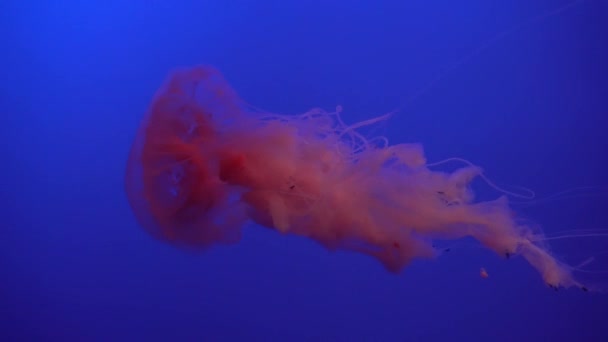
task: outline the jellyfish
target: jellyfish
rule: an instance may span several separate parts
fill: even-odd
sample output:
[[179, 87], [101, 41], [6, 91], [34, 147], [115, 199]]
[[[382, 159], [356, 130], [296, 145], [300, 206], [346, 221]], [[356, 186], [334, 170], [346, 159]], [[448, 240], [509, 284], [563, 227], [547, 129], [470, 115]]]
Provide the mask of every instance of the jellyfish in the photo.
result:
[[538, 271], [544, 282], [552, 288], [585, 287], [573, 275], [572, 269], [549, 252], [538, 229], [518, 219], [504, 195], [489, 201], [476, 200], [470, 185], [473, 179], [483, 176], [481, 168], [469, 163], [452, 172], [436, 171], [427, 162], [422, 145], [417, 143], [389, 144], [385, 138], [368, 139], [357, 129], [387, 119], [387, 115], [350, 125], [343, 123], [340, 106], [334, 111], [314, 109], [300, 115], [284, 115], [269, 113], [255, 108], [241, 99], [218, 70], [210, 66], [203, 65], [174, 70], [156, 93], [137, 133], [127, 163], [125, 185], [128, 200], [140, 225], [155, 238], [180, 247], [204, 250], [218, 244], [234, 244], [240, 240], [243, 228], [252, 222], [282, 234], [291, 234], [311, 239], [330, 250], [345, 250], [365, 254], [377, 260], [390, 272], [399, 272], [414, 260], [435, 258], [442, 253], [433, 242], [471, 237], [485, 247], [504, 257], [519, 255]]

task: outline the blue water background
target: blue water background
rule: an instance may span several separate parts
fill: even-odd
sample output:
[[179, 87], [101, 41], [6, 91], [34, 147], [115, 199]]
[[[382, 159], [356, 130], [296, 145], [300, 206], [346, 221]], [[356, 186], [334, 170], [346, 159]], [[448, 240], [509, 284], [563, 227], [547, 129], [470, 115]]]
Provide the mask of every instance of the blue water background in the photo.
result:
[[[521, 209], [521, 214], [541, 224], [546, 233], [580, 229], [607, 229], [608, 53], [608, 3], [600, 0], [581, 2], [554, 15], [542, 16], [568, 1], [421, 1], [151, 1], [1, 1], [0, 151], [5, 161], [0, 169], [1, 232], [0, 237], [0, 341], [591, 341], [608, 341], [608, 295], [586, 294], [576, 289], [557, 292], [547, 289], [536, 272], [520, 257], [508, 261], [480, 248], [457, 248], [437, 260], [416, 262], [399, 275], [388, 274], [375, 260], [349, 253], [331, 253], [306, 239], [284, 236], [250, 225], [239, 245], [217, 248], [195, 257], [150, 238], [136, 223], [124, 195], [123, 176], [128, 150], [151, 97], [172, 67], [208, 63], [217, 66], [243, 98], [262, 108], [281, 113], [301, 113], [310, 108], [344, 106], [344, 119], [351, 124], [405, 105], [404, 109], [375, 131], [395, 143], [422, 142], [430, 162], [457, 155], [478, 163], [496, 183], [527, 186], [543, 196], [574, 187], [591, 186], [604, 196], [587, 195]], [[554, 247], [557, 255], [586, 258], [606, 250], [608, 238], [596, 238], [591, 247], [578, 239], [567, 239]], [[482, 183], [474, 183], [483, 196], [499, 196]], [[479, 277], [480, 266], [489, 270], [489, 279]]]

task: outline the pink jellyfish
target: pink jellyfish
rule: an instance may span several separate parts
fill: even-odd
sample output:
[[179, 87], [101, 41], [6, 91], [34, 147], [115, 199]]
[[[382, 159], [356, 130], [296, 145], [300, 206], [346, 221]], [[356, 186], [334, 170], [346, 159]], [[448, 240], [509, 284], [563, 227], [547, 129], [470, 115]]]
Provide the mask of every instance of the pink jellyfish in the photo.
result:
[[470, 237], [502, 256], [521, 255], [539, 272], [545, 282], [553, 288], [576, 286], [587, 289], [572, 277], [572, 268], [560, 262], [541, 245], [542, 237], [530, 227], [517, 221], [504, 196], [492, 201], [475, 202], [469, 184], [475, 177], [482, 176], [479, 167], [468, 165], [450, 173], [429, 170], [421, 144], [404, 144], [390, 145], [383, 139], [367, 140], [356, 128], [386, 119], [382, 116], [347, 127], [340, 117], [340, 107], [334, 113], [316, 109], [298, 116], [283, 116], [254, 110], [243, 102], [218, 71], [208, 65], [176, 70], [157, 93], [140, 128], [130, 154], [126, 174], [126, 190], [130, 204], [141, 225], [155, 237], [183, 247], [206, 248], [215, 244], [238, 243], [242, 228], [250, 221], [285, 234], [295, 234], [313, 239], [327, 248], [348, 250], [366, 254], [378, 260], [391, 272], [398, 272], [415, 258], [434, 258], [440, 253], [433, 245], [434, 240]]

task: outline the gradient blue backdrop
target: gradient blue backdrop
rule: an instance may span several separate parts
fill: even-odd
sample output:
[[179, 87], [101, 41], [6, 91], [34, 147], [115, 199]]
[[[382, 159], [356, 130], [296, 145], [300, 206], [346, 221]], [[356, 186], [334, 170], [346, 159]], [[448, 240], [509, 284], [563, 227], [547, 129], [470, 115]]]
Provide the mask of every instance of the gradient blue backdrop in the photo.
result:
[[[4, 161], [0, 173], [0, 341], [374, 341], [608, 341], [608, 295], [590, 295], [577, 290], [554, 292], [546, 288], [535, 271], [520, 258], [507, 261], [479, 248], [458, 248], [436, 261], [417, 262], [397, 276], [386, 273], [374, 260], [349, 253], [329, 253], [308, 240], [277, 235], [255, 226], [248, 227], [242, 244], [217, 248], [201, 256], [188, 255], [149, 238], [136, 224], [123, 192], [123, 174], [129, 147], [149, 100], [171, 67], [208, 62], [217, 66], [247, 101], [276, 112], [299, 113], [316, 106], [330, 108], [342, 103], [347, 122], [365, 119], [406, 103], [405, 109], [377, 130], [396, 143], [423, 142], [431, 162], [455, 155], [467, 158], [483, 166], [490, 177], [500, 183], [525, 185], [544, 195], [572, 187], [591, 185], [602, 191], [608, 186], [605, 130], [608, 126], [607, 1], [590, 0], [506, 34], [501, 34], [568, 1], [454, 1], [450, 0], [374, 1], [142, 1], [4, 1], [0, 3], [2, 77], [0, 83], [0, 148]], [[550, 231], [607, 228], [606, 195], [557, 201], [521, 211]], [[575, 239], [562, 242], [565, 253], [594, 255]], [[481, 280], [478, 267], [487, 267], [491, 278]], [[418, 92], [438, 76], [443, 75], [430, 89]], [[481, 184], [476, 184], [485, 194], [497, 196]]]

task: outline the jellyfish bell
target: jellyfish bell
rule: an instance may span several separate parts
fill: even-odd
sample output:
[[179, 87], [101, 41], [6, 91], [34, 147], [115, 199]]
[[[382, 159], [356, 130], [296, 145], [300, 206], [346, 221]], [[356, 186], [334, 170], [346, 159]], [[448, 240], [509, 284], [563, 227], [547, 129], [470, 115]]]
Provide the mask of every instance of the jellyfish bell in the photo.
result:
[[432, 244], [436, 239], [451, 240], [472, 237], [485, 247], [502, 256], [521, 255], [538, 271], [546, 283], [553, 287], [586, 287], [573, 276], [572, 269], [549, 252], [531, 226], [517, 220], [506, 196], [488, 201], [475, 200], [470, 183], [476, 178], [487, 179], [480, 168], [470, 163], [451, 172], [437, 171], [427, 162], [422, 144], [389, 144], [386, 139], [368, 139], [358, 132], [359, 128], [387, 120], [390, 114], [349, 125], [343, 123], [341, 106], [332, 112], [315, 109], [300, 115], [279, 115], [256, 110], [242, 101], [217, 70], [207, 65], [175, 70], [157, 93], [136, 136], [127, 165], [126, 190], [130, 204], [140, 224], [156, 238], [181, 246], [207, 248], [217, 244], [238, 242], [244, 225], [251, 221], [281, 233], [309, 238], [328, 248], [354, 251], [375, 258], [389, 271], [398, 272], [415, 259], [437, 257], [441, 252]]
[[230, 211], [226, 210], [230, 205], [227, 188], [217, 177], [216, 142], [220, 136], [220, 125], [213, 121], [213, 115], [223, 115], [223, 119], [230, 115], [226, 112], [232, 110], [229, 89], [213, 88], [201, 100], [196, 96], [201, 90], [201, 80], [211, 83], [220, 75], [212, 68], [177, 69], [156, 94], [138, 132], [130, 152], [126, 170], [125, 185], [129, 202], [140, 224], [153, 236], [176, 244], [205, 248], [217, 242], [238, 242], [241, 225], [245, 219], [245, 214], [240, 214], [238, 204]]

